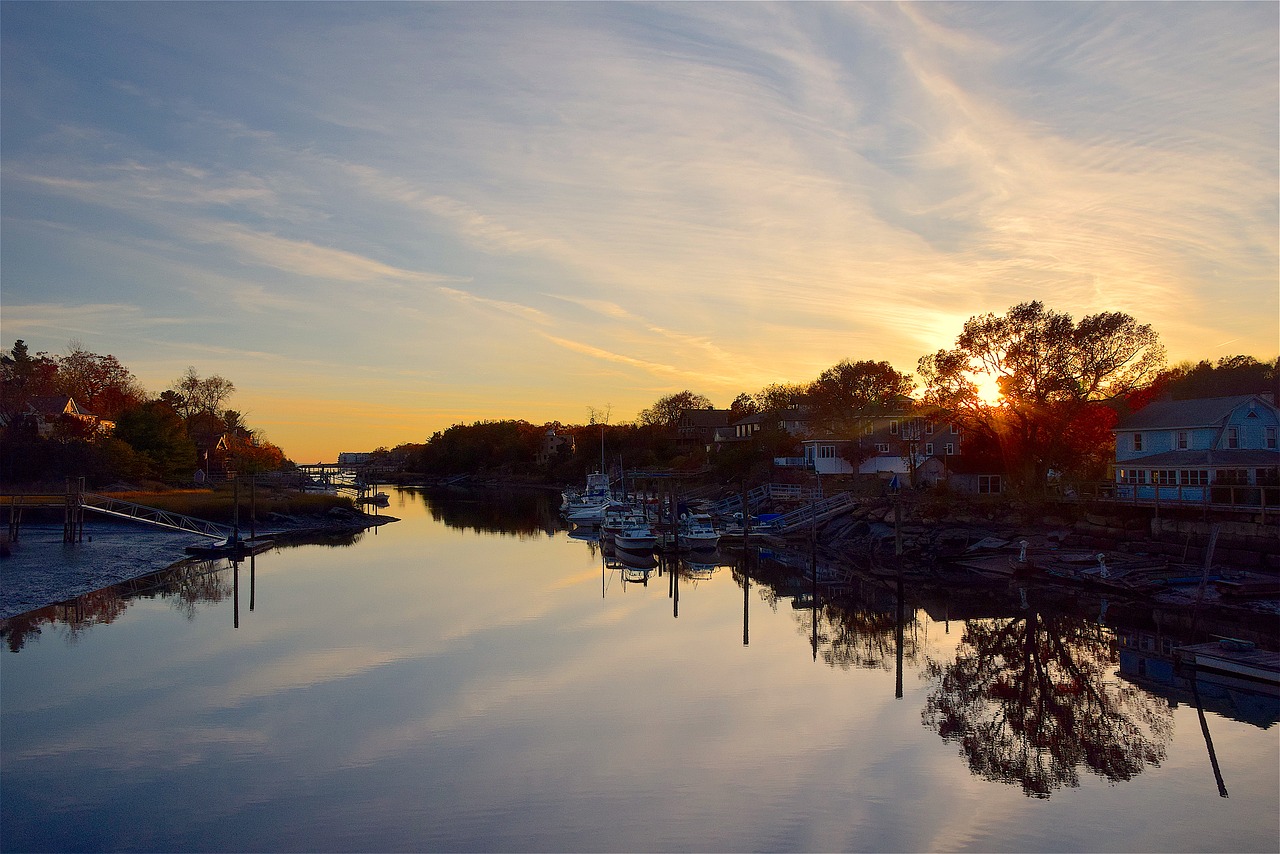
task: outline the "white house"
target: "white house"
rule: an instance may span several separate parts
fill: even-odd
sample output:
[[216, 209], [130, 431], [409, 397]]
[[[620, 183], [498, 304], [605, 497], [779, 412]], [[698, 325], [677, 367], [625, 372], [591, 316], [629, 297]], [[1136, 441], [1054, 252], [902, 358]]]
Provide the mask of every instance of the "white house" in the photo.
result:
[[[1115, 476], [1119, 497], [1147, 500], [1241, 504], [1260, 504], [1265, 492], [1271, 495], [1280, 483], [1280, 409], [1265, 395], [1243, 395], [1227, 397], [1155, 402], [1125, 418], [1115, 428]], [[1267, 505], [1275, 503], [1274, 498], [1268, 498]]]

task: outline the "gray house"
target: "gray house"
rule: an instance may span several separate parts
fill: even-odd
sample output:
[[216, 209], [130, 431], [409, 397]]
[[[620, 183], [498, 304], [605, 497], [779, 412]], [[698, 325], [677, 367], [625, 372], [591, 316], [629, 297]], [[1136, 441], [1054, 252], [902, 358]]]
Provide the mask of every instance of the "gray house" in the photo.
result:
[[1276, 504], [1276, 487], [1280, 487], [1280, 448], [1277, 437], [1280, 426], [1280, 410], [1267, 395], [1244, 395], [1179, 401], [1156, 401], [1124, 419], [1114, 429], [1117, 497], [1144, 500], [1242, 505]]

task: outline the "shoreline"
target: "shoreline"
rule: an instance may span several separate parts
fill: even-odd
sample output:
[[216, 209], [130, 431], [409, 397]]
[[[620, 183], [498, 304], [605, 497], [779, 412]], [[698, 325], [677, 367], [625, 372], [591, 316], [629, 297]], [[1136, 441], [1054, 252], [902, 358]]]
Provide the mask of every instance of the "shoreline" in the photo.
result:
[[[84, 541], [72, 545], [62, 542], [62, 521], [33, 520], [24, 524], [18, 542], [7, 544], [9, 551], [0, 562], [0, 620], [6, 620], [152, 574], [202, 560], [185, 553], [195, 535], [188, 532], [168, 530], [127, 521], [95, 519], [86, 528]], [[400, 520], [392, 516], [368, 514], [358, 510], [337, 507], [320, 514], [288, 516], [276, 514], [263, 523], [255, 538], [259, 541], [270, 539], [274, 546], [285, 547], [315, 543], [337, 544], [361, 534], [367, 529]]]

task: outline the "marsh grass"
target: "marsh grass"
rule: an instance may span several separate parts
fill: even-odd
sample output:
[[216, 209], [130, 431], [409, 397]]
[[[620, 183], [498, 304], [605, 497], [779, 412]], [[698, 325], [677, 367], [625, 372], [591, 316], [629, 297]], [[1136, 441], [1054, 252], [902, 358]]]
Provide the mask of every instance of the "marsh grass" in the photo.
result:
[[[161, 492], [116, 492], [106, 493], [114, 498], [179, 514], [217, 522], [231, 521], [234, 516], [234, 495], [230, 489], [220, 490], [184, 490]], [[247, 488], [242, 488], [239, 495], [240, 518], [243, 523], [256, 508], [257, 518], [261, 520], [273, 513], [296, 516], [322, 515], [333, 507], [354, 508], [352, 500], [347, 497], [321, 493], [304, 493], [258, 489], [256, 499], [250, 496]]]

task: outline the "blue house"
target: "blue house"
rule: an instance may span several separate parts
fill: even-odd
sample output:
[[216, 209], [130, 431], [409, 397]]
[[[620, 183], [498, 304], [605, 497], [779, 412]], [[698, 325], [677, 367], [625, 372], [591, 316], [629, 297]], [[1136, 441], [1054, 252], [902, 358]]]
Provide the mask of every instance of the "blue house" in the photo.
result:
[[1280, 503], [1280, 447], [1277, 436], [1280, 427], [1280, 411], [1268, 395], [1244, 395], [1177, 401], [1156, 401], [1122, 420], [1114, 429], [1117, 496], [1142, 501], [1181, 502], [1273, 507]]

